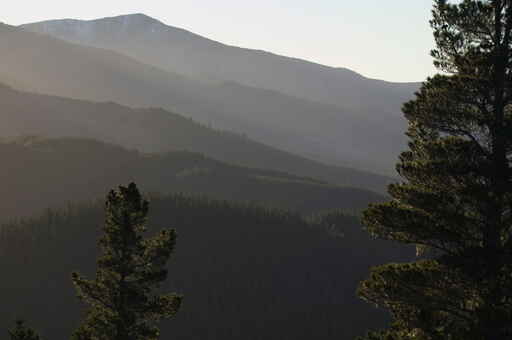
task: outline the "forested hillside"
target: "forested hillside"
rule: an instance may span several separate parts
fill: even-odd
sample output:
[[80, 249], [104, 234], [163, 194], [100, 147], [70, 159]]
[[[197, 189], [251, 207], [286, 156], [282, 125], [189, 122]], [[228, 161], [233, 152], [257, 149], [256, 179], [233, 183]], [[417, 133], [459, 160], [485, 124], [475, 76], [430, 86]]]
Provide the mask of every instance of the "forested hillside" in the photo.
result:
[[146, 152], [162, 152], [184, 150], [202, 153], [209, 157], [233, 164], [255, 168], [263, 168], [287, 172], [303, 176], [312, 177], [338, 185], [363, 188], [382, 193], [391, 178], [349, 168], [329, 166], [294, 155], [253, 141], [240, 135], [212, 129], [179, 115], [160, 109], [133, 109], [113, 103], [97, 103], [17, 91], [9, 87], [0, 85], [0, 101], [2, 105], [0, 112], [0, 136], [37, 135], [47, 137], [78, 137], [91, 138]]
[[[165, 288], [185, 295], [182, 308], [177, 317], [163, 325], [162, 339], [280, 339], [351, 339], [368, 328], [382, 325], [387, 318], [385, 314], [358, 300], [354, 294], [357, 282], [366, 275], [370, 265], [405, 258], [408, 252], [382, 242], [371, 241], [354, 218], [335, 213], [316, 219], [316, 223], [307, 223], [298, 215], [283, 211], [238, 204], [174, 195], [150, 200], [150, 224], [153, 232], [161, 227], [177, 228], [178, 236], [176, 253], [171, 262], [169, 280]], [[80, 318], [79, 304], [70, 280], [70, 271], [78, 271], [88, 276], [93, 274], [97, 252], [96, 243], [103, 218], [103, 202], [94, 205], [69, 207], [66, 211], [50, 211], [40, 217], [23, 223], [4, 225], [0, 230], [0, 266], [5, 274], [0, 282], [0, 328], [6, 328], [16, 317], [23, 316], [39, 329], [45, 339], [63, 340], [68, 338]]]
[[100, 198], [111, 188], [121, 183], [136, 181], [148, 192], [161, 193], [181, 192], [206, 195], [210, 197], [242, 201], [261, 202], [270, 206], [282, 207], [304, 212], [336, 208], [352, 211], [357, 211], [365, 207], [368, 203], [382, 200], [383, 196], [360, 189], [338, 187], [316, 180], [268, 170], [262, 170], [240, 167], [213, 160], [196, 153], [181, 151], [158, 154], [146, 154], [91, 140], [66, 138], [60, 139], [39, 139], [35, 137], [27, 137], [8, 142], [0, 143], [3, 165], [0, 169], [1, 187], [0, 221], [20, 216], [29, 216], [49, 207], [61, 207], [70, 202], [78, 202]]

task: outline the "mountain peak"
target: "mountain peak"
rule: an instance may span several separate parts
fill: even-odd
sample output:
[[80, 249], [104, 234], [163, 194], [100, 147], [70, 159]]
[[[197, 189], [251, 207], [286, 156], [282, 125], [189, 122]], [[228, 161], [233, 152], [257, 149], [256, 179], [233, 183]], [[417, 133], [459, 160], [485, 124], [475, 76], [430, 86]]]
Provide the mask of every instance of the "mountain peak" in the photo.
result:
[[[78, 38], [79, 43], [87, 44], [91, 44], [99, 37], [114, 36], [114, 40], [119, 39], [119, 35], [125, 34], [132, 35], [146, 35], [154, 36], [159, 34], [168, 38], [172, 36], [174, 44], [180, 44], [183, 42], [197, 41], [206, 42], [210, 47], [212, 44], [221, 45], [216, 42], [180, 28], [167, 25], [161, 21], [143, 13], [133, 13], [89, 20], [63, 19], [43, 21], [19, 26], [26, 30], [47, 34], [71, 42]], [[109, 40], [107, 46], [100, 46], [104, 49], [114, 42]]]
[[92, 24], [100, 23], [102, 24], [119, 25], [127, 27], [148, 27], [165, 26], [162, 22], [158, 20], [143, 13], [132, 13], [134, 14], [129, 14], [102, 18], [83, 22], [85, 23]]
[[127, 22], [133, 22], [154, 23], [158, 23], [162, 24], [162, 22], [143, 13], [132, 13], [134, 14], [129, 14], [117, 16], [94, 20], [92, 21], [109, 20], [117, 20]]
[[21, 25], [20, 27], [27, 30], [51, 35], [66, 40], [69, 35], [76, 36], [83, 43], [90, 43], [97, 35], [108, 34], [107, 32], [121, 32], [129, 34], [137, 34], [141, 32], [159, 32], [168, 30], [170, 28], [160, 21], [143, 13], [134, 13], [90, 20], [62, 19], [45, 21], [29, 24]]
[[153, 20], [157, 20], [143, 13], [130, 13], [132, 14], [120, 15], [118, 16], [121, 17], [134, 17], [148, 19]]
[[130, 14], [88, 20], [64, 19], [50, 20], [27, 24], [21, 25], [22, 28], [28, 28], [36, 26], [47, 28], [52, 28], [52, 32], [56, 28], [89, 26], [99, 24], [105, 24], [110, 25], [114, 24], [126, 26], [165, 26], [162, 22], [143, 13], [134, 13]]

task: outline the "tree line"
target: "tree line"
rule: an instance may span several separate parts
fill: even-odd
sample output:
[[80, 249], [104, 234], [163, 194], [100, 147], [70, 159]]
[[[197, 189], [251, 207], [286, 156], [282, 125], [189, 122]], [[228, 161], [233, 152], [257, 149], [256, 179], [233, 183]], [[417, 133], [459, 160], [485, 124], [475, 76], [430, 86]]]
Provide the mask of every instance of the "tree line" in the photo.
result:
[[[295, 212], [248, 203], [239, 203], [178, 194], [168, 195], [149, 195], [148, 235], [159, 235], [156, 226], [170, 226], [176, 229], [178, 237], [176, 253], [167, 267], [169, 278], [158, 291], [177, 292], [185, 296], [180, 310], [173, 319], [162, 323], [161, 338], [187, 339], [191, 337], [203, 339], [308, 339], [317, 336], [327, 339], [350, 339], [363, 332], [369, 325], [384, 326], [388, 318], [384, 313], [358, 300], [354, 293], [359, 280], [363, 278], [369, 267], [386, 260], [395, 261], [409, 257], [410, 250], [370, 239], [361, 228], [357, 217], [337, 210], [305, 217]], [[98, 201], [86, 204], [72, 205], [62, 210], [49, 210], [39, 217], [3, 225], [0, 229], [0, 266], [8, 273], [1, 282], [0, 327], [5, 328], [19, 316], [23, 316], [46, 339], [66, 339], [75, 331], [86, 316], [86, 309], [77, 303], [70, 277], [70, 272], [79, 272], [83, 277], [94, 278], [99, 268], [94, 259], [101, 256], [102, 251], [99, 245], [106, 216], [104, 202]], [[340, 312], [351, 323], [350, 327], [338, 321]]]

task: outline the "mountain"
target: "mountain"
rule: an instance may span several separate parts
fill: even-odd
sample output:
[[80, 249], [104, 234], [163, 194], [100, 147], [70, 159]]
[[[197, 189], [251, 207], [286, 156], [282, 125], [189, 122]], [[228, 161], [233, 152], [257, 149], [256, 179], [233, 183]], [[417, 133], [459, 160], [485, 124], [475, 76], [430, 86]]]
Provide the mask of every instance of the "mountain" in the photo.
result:
[[[354, 217], [330, 214], [320, 219], [319, 224], [307, 223], [296, 214], [221, 201], [215, 201], [174, 195], [150, 199], [150, 235], [164, 227], [176, 228], [178, 236], [176, 250], [169, 264], [169, 278], [163, 288], [168, 291], [175, 291], [184, 295], [183, 307], [174, 320], [162, 322], [162, 339], [247, 340], [317, 339], [332, 340], [349, 340], [365, 333], [367, 329], [383, 327], [389, 319], [385, 313], [357, 298], [355, 294], [358, 281], [368, 276], [369, 266], [409, 258], [408, 251], [384, 242], [370, 239]], [[25, 318], [40, 331], [45, 339], [63, 340], [68, 338], [80, 319], [82, 309], [72, 285], [70, 271], [78, 271], [90, 278], [94, 276], [99, 230], [103, 220], [103, 202], [89, 206], [72, 206], [66, 210], [51, 211], [30, 221], [0, 226], [0, 266], [5, 274], [0, 281], [0, 328], [7, 329], [17, 317]], [[325, 231], [325, 224], [336, 226], [337, 234], [345, 235], [338, 239]]]
[[410, 98], [415, 90], [419, 88], [419, 83], [395, 83], [366, 78], [348, 69], [330, 67], [294, 58], [285, 57], [262, 51], [230, 46], [211, 40], [185, 30], [167, 25], [141, 13], [86, 21], [69, 19], [61, 20], [53, 20], [23, 25], [24, 29], [51, 35], [75, 43], [118, 51], [145, 63], [157, 66], [163, 69], [213, 81], [231, 81], [248, 86], [273, 90], [318, 102], [323, 102], [362, 112], [370, 110], [375, 119], [385, 119], [392, 115], [401, 116], [400, 111], [401, 104]]
[[358, 211], [366, 207], [371, 202], [382, 201], [383, 197], [372, 192], [359, 189], [336, 187], [320, 181], [279, 172], [234, 166], [207, 158], [199, 154], [183, 151], [178, 151], [159, 154], [147, 154], [92, 140], [75, 138], [43, 139], [32, 137], [26, 137], [0, 143], [0, 151], [3, 165], [0, 169], [1, 187], [0, 218], [4, 221], [18, 217], [25, 217], [40, 213], [48, 207], [63, 207], [68, 202], [79, 202], [92, 200], [103, 196], [111, 188], [123, 183], [135, 181], [147, 191], [164, 194], [179, 192], [244, 202], [260, 202], [265, 205], [290, 209], [302, 212], [309, 212], [338, 208], [350, 211]]
[[185, 150], [201, 153], [218, 160], [245, 167], [270, 169], [318, 179], [342, 186], [360, 187], [379, 192], [383, 192], [390, 178], [348, 168], [329, 166], [294, 155], [253, 141], [242, 136], [227, 132], [218, 131], [196, 123], [190, 119], [161, 109], [133, 109], [113, 103], [99, 103], [17, 91], [9, 87], [0, 85], [0, 101], [2, 105], [0, 112], [0, 137], [33, 135], [48, 137], [77, 137], [95, 139], [148, 153], [158, 153], [170, 151]]
[[[18, 88], [42, 93], [96, 101], [112, 101], [134, 107], [160, 107], [189, 116], [203, 123], [245, 134], [253, 139], [303, 156], [332, 164], [362, 168], [375, 172], [391, 174], [397, 154], [404, 146], [404, 121], [397, 115], [388, 115], [354, 109], [349, 105], [343, 107], [299, 97], [270, 89], [246, 85], [231, 81], [190, 77], [157, 65], [149, 65], [147, 60], [138, 60], [115, 51], [70, 43], [44, 34], [29, 32], [30, 27], [26, 26], [22, 29], [4, 25], [0, 30], [0, 37], [5, 43], [0, 46], [0, 56], [2, 60], [0, 67], [0, 80], [4, 77], [9, 84]], [[372, 102], [374, 93], [357, 90], [358, 96], [364, 97], [364, 102]], [[343, 86], [359, 88], [349, 81]], [[385, 100], [375, 100], [384, 108]], [[398, 107], [402, 97], [394, 101]], [[275, 79], [281, 78], [276, 69]], [[296, 83], [303, 82], [301, 77]], [[172, 58], [164, 54], [163, 58]], [[143, 48], [151, 49], [151, 45]]]

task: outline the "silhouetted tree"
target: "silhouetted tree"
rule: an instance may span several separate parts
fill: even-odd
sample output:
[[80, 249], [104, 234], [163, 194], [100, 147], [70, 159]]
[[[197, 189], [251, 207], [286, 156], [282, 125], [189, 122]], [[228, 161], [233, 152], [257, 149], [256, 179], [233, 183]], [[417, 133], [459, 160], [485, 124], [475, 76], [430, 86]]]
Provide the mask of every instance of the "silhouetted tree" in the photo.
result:
[[154, 238], [146, 239], [141, 236], [146, 230], [148, 202], [142, 198], [135, 184], [131, 183], [128, 187], [119, 187], [119, 191], [110, 191], [106, 203], [106, 218], [103, 230], [104, 234], [100, 242], [102, 254], [98, 261], [98, 267], [95, 280], [86, 280], [76, 273], [72, 273], [72, 279], [78, 291], [79, 297], [89, 305], [86, 318], [74, 335], [75, 339], [141, 340], [156, 339], [160, 336], [157, 321], [174, 316], [178, 310], [181, 302], [181, 297], [175, 294], [156, 294], [155, 290], [167, 277], [166, 265], [173, 251], [176, 237], [174, 230], [163, 230]]
[[367, 300], [389, 309], [395, 318], [391, 330], [370, 334], [370, 339], [470, 339], [487, 340], [510, 339], [512, 335], [512, 168], [512, 63], [512, 0], [464, 0], [458, 3], [436, 0], [431, 23], [438, 48], [432, 52], [436, 65], [446, 75], [438, 75], [426, 81], [414, 100], [404, 105], [404, 112], [408, 120], [409, 151], [402, 153], [397, 168], [405, 182], [389, 186], [392, 202], [371, 206], [364, 215], [364, 221], [369, 231], [377, 237], [416, 245], [420, 258], [416, 262], [404, 264], [389, 264], [373, 269], [371, 277], [360, 285], [360, 295]]
[[10, 329], [8, 332], [11, 340], [41, 340], [40, 336], [32, 329], [28, 327], [25, 325], [25, 321], [21, 320], [16, 320], [16, 324], [14, 328]]

